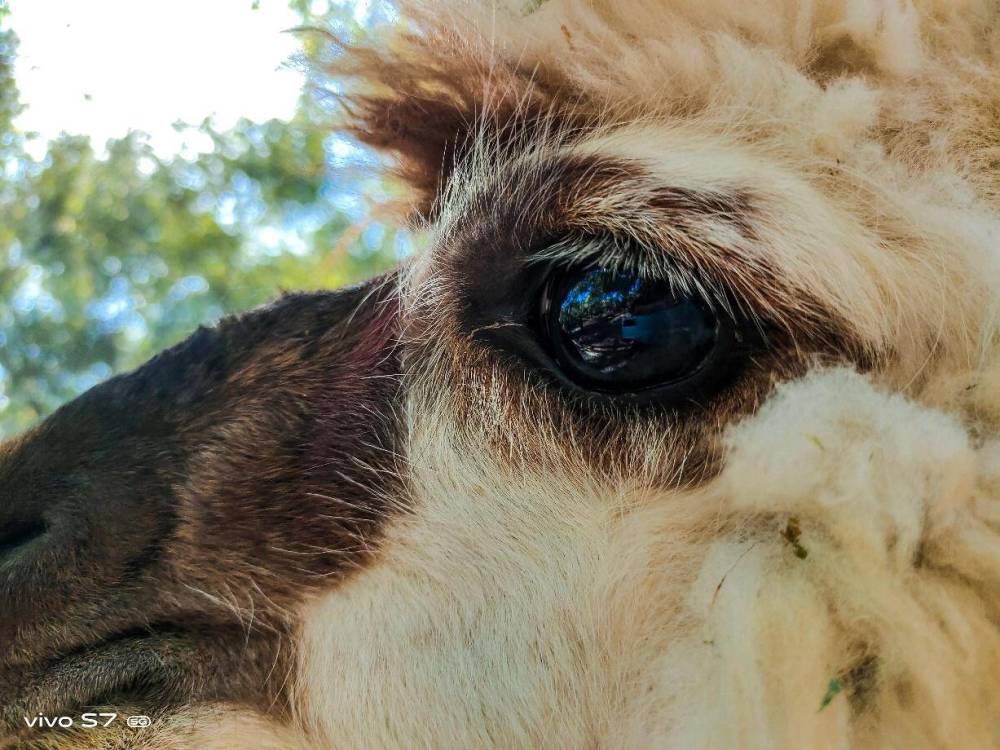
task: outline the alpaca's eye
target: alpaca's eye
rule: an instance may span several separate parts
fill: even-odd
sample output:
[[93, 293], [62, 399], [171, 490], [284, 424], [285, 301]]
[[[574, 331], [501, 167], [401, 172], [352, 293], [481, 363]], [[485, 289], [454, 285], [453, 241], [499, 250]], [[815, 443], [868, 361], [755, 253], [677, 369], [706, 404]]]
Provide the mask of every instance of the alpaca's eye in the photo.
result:
[[[719, 347], [731, 339], [731, 322], [718, 315], [697, 295], [673, 292], [667, 282], [644, 278], [636, 273], [596, 267], [559, 273], [549, 279], [542, 297], [542, 328], [551, 352], [564, 374], [578, 385], [589, 390], [612, 392], [642, 391], [698, 379], [717, 356]], [[717, 373], [705, 373], [713, 378]]]

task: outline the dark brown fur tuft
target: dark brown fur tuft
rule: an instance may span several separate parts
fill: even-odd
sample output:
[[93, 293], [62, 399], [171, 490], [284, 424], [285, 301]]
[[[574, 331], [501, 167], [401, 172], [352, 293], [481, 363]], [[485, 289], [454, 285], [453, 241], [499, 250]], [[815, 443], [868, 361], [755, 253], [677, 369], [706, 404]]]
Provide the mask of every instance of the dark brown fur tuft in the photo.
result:
[[352, 44], [327, 33], [333, 56], [324, 66], [324, 72], [346, 90], [334, 93], [344, 116], [338, 127], [366, 144], [397, 158], [396, 175], [413, 191], [412, 210], [429, 217], [455, 169], [478, 137], [486, 132], [500, 149], [508, 149], [520, 138], [537, 137], [537, 124], [543, 121], [563, 127], [582, 125], [584, 109], [567, 81], [557, 80], [552, 72], [524, 66], [493, 54], [487, 44], [456, 36], [441, 20], [418, 15], [413, 22], [423, 27], [419, 32], [397, 33], [382, 43]]

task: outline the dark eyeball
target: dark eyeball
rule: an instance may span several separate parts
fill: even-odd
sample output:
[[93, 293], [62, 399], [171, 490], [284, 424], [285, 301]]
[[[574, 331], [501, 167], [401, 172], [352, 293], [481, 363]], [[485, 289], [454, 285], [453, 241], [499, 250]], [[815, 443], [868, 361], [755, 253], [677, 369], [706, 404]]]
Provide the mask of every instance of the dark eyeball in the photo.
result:
[[678, 395], [696, 395], [718, 381], [733, 364], [733, 352], [740, 339], [732, 318], [713, 310], [699, 295], [674, 292], [666, 281], [644, 278], [634, 272], [595, 267], [561, 272], [549, 278], [542, 296], [541, 321], [548, 346], [564, 375], [584, 389], [608, 392], [633, 392], [673, 387]]

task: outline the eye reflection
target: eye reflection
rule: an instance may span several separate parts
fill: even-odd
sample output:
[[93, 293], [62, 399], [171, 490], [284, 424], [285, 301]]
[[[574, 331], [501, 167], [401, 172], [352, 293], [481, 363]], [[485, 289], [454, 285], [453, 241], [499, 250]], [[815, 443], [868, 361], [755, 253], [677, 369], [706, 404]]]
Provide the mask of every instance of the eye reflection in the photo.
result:
[[550, 289], [550, 335], [557, 354], [568, 366], [568, 375], [583, 383], [620, 388], [639, 388], [680, 379], [697, 369], [715, 346], [718, 330], [717, 318], [699, 298], [672, 293], [668, 283], [642, 278], [635, 273], [599, 268], [562, 276]]

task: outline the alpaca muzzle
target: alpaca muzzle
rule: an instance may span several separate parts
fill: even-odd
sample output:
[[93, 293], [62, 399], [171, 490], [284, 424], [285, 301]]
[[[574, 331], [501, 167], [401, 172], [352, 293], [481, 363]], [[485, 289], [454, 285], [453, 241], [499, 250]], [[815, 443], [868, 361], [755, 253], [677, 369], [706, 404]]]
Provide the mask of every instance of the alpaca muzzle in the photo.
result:
[[394, 353], [396, 309], [378, 281], [351, 290], [288, 296], [269, 306], [203, 330], [131, 373], [111, 378], [61, 408], [28, 434], [0, 446], [0, 736], [27, 731], [23, 717], [67, 715], [85, 706], [127, 703], [161, 711], [190, 702], [223, 701], [281, 714], [290, 659], [295, 606], [304, 597], [364, 563], [388, 514], [381, 508], [397, 475], [388, 468], [396, 455], [398, 371]]

